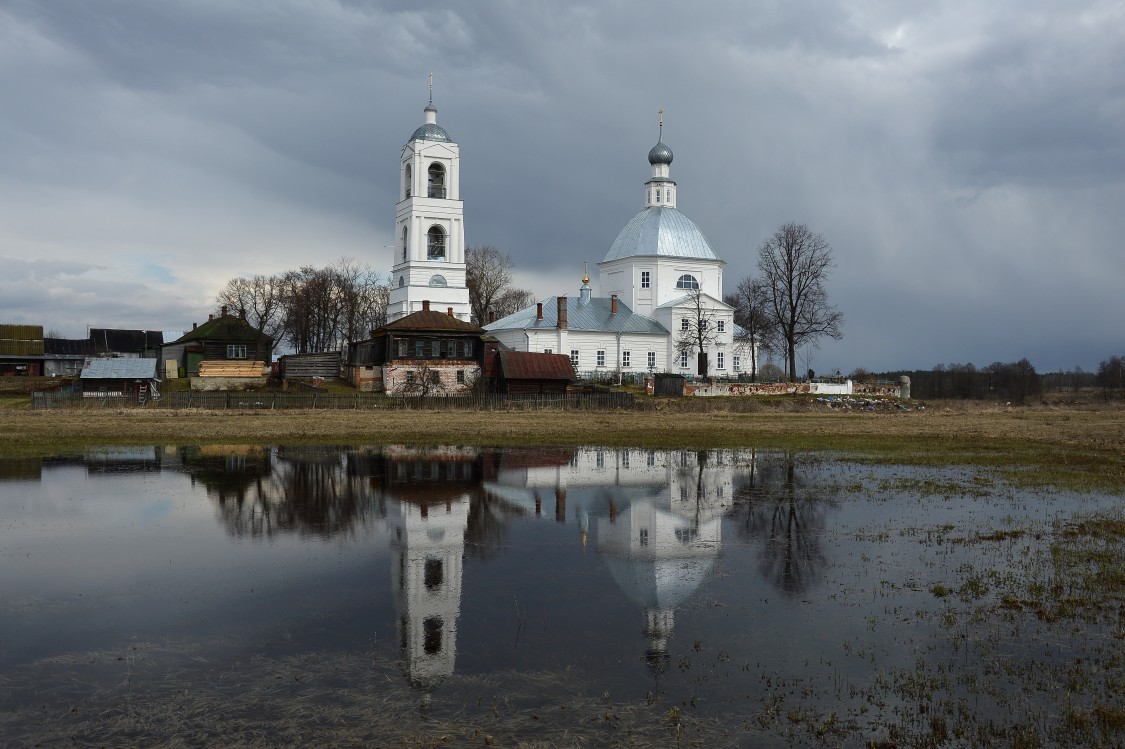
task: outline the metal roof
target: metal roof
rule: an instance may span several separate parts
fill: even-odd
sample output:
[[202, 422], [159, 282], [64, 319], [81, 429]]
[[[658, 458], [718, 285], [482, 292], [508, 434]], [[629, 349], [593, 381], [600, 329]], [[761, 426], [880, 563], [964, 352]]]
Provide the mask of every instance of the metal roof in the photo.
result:
[[657, 256], [712, 260], [719, 260], [701, 231], [688, 217], [674, 208], [655, 206], [642, 210], [624, 227], [605, 256], [603, 262], [638, 256]]
[[[592, 298], [585, 302], [578, 298], [568, 297], [566, 301], [568, 330], [575, 331], [669, 334], [662, 325], [648, 317], [635, 313], [622, 301], [618, 299], [618, 310], [617, 314], [611, 313], [612, 299], [602, 297]], [[543, 320], [537, 320], [537, 306], [530, 306], [486, 326], [487, 331], [518, 329], [547, 330], [557, 328], [557, 296], [543, 301]]]
[[435, 331], [440, 332], [452, 331], [479, 334], [485, 332], [481, 328], [468, 322], [463, 321], [448, 313], [434, 310], [420, 310], [385, 324], [382, 329], [398, 332], [412, 331], [423, 332]]
[[506, 350], [500, 350], [499, 355], [504, 379], [558, 380], [575, 381], [574, 368], [568, 355]]
[[445, 129], [435, 123], [425, 123], [417, 128], [412, 135], [410, 141], [420, 140], [442, 142], [453, 142]]
[[80, 375], [80, 379], [156, 379], [158, 359], [134, 358], [103, 358], [91, 360], [83, 369]]
[[673, 154], [670, 148], [660, 140], [650, 151], [648, 155], [648, 160], [651, 165], [661, 164], [670, 165], [673, 160]]

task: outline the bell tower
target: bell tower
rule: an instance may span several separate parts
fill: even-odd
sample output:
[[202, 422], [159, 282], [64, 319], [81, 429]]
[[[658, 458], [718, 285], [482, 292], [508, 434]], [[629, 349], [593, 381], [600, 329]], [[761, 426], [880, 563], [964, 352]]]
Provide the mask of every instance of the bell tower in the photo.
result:
[[460, 170], [459, 147], [436, 121], [437, 111], [432, 102], [432, 75], [430, 101], [424, 111], [424, 123], [416, 129], [402, 151], [400, 163], [399, 200], [396, 206], [395, 244], [387, 319], [391, 321], [420, 310], [424, 300], [429, 300], [431, 309], [443, 312], [450, 308], [458, 319], [470, 321], [470, 308], [466, 277], [463, 207], [459, 187]]

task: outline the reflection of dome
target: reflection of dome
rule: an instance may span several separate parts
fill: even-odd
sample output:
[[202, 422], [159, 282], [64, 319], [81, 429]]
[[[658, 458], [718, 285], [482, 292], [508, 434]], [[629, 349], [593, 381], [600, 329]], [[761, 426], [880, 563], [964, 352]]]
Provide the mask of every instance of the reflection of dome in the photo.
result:
[[715, 557], [688, 557], [653, 559], [629, 559], [605, 554], [603, 559], [611, 574], [630, 600], [646, 608], [673, 609], [689, 598], [710, 573], [715, 563]]
[[702, 232], [688, 217], [674, 208], [655, 206], [642, 210], [624, 227], [605, 256], [603, 262], [638, 256], [659, 256], [714, 260], [719, 260]]
[[663, 164], [670, 165], [673, 160], [673, 154], [670, 148], [661, 141], [651, 149], [648, 155], [648, 160], [651, 165]]

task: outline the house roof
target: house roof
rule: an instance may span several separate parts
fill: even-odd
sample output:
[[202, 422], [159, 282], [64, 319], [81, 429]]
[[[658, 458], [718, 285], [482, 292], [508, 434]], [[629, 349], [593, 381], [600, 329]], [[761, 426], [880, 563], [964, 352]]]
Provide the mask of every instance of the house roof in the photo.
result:
[[508, 350], [498, 352], [504, 379], [537, 380], [561, 380], [572, 381], [576, 379], [573, 366], [569, 357], [562, 354], [552, 354], [533, 352], [523, 352]]
[[156, 348], [164, 343], [162, 331], [133, 330], [123, 329], [106, 329], [90, 328], [90, 338], [95, 349], [115, 352], [136, 353], [151, 348]]
[[100, 358], [91, 360], [83, 369], [80, 375], [80, 379], [156, 379], [158, 359], [134, 358]]
[[434, 332], [459, 332], [477, 334], [484, 334], [484, 329], [443, 312], [432, 310], [421, 310], [388, 323], [378, 330], [385, 330], [393, 332], [419, 331]]
[[[669, 334], [665, 327], [648, 317], [635, 313], [622, 301], [618, 299], [618, 313], [612, 313], [612, 298], [596, 297], [584, 301], [579, 298], [566, 297], [568, 330], [577, 331]], [[486, 329], [492, 332], [501, 330], [520, 329], [543, 330], [556, 328], [558, 297], [551, 297], [543, 302], [543, 319], [537, 319], [537, 307], [531, 306], [488, 325]]]
[[204, 341], [237, 342], [266, 340], [272, 343], [274, 340], [255, 327], [242, 317], [230, 314], [223, 314], [210, 320], [187, 332], [172, 343], [182, 343], [194, 341]]
[[68, 339], [47, 337], [43, 339], [44, 347], [44, 353], [48, 355], [87, 355], [93, 352], [94, 345], [91, 339]]

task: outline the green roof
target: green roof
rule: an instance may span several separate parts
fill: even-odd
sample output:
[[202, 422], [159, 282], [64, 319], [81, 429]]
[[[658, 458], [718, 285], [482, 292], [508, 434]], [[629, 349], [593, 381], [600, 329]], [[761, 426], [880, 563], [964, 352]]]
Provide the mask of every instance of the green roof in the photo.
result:
[[263, 333], [240, 316], [225, 314], [214, 318], [189, 331], [172, 343], [200, 341], [241, 342], [251, 340], [266, 340], [272, 343], [273, 339]]

